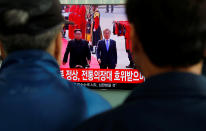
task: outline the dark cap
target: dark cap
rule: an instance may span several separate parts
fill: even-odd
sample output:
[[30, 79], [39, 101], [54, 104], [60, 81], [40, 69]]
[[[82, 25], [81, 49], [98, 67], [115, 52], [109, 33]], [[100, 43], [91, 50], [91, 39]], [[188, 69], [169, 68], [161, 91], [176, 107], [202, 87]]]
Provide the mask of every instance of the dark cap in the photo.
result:
[[59, 0], [17, 0], [19, 1], [13, 0], [1, 0], [0, 3], [0, 34], [5, 35], [26, 34], [30, 35], [34, 35], [42, 33], [64, 22], [64, 18], [61, 14], [61, 6]]

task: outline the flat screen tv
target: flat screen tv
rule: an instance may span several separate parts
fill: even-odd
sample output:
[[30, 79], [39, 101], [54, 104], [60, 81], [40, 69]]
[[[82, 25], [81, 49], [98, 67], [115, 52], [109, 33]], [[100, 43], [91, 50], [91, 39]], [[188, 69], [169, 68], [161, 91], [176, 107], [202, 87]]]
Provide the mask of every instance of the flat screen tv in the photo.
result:
[[[62, 4], [62, 14], [65, 19], [65, 23], [62, 32], [62, 63], [60, 67], [62, 75], [65, 79], [72, 81], [78, 84], [81, 84], [90, 88], [96, 88], [100, 89], [104, 88], [109, 89], [131, 89], [140, 83], [144, 82], [144, 76], [137, 70], [132, 57], [132, 42], [130, 39], [130, 25], [127, 19], [125, 12], [125, 4], [105, 4], [103, 3], [99, 4], [95, 4], [90, 2], [90, 4]], [[105, 37], [105, 33], [111, 32], [109, 41]], [[77, 35], [81, 35], [83, 42], [79, 42], [79, 40], [76, 40]], [[119, 3], [123, 2], [125, 1], [119, 1]], [[85, 47], [85, 43], [87, 44]]]

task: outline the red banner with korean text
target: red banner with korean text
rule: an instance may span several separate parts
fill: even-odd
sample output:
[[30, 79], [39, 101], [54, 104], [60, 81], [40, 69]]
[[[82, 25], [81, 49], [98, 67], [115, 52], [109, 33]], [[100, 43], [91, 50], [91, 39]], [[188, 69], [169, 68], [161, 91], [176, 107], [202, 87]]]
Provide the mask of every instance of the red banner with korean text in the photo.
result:
[[78, 82], [93, 83], [143, 83], [145, 79], [143, 75], [137, 70], [131, 69], [114, 69], [116, 70], [110, 69], [77, 69], [63, 68], [62, 67], [61, 72], [62, 77], [70, 81], [80, 83]]

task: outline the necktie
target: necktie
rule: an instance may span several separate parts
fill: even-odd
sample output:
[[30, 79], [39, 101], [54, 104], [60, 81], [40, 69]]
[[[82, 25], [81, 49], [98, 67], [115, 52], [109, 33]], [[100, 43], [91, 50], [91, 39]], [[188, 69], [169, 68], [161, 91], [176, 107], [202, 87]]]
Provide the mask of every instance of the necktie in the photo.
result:
[[106, 43], [107, 51], [109, 51], [109, 40], [106, 40]]

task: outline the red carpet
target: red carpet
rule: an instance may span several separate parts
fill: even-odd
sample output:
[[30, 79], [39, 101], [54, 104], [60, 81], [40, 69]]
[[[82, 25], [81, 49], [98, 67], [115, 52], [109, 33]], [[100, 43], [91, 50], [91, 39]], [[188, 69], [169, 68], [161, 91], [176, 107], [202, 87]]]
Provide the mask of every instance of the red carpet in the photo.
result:
[[[96, 57], [92, 56], [91, 59], [91, 61], [90, 68], [95, 69], [99, 69], [100, 68], [98, 63]], [[66, 39], [62, 38], [62, 60], [63, 62], [64, 53], [65, 53], [68, 42]], [[69, 68], [69, 59], [68, 57], [68, 61], [66, 65], [62, 65], [62, 63], [60, 67], [63, 68]]]

